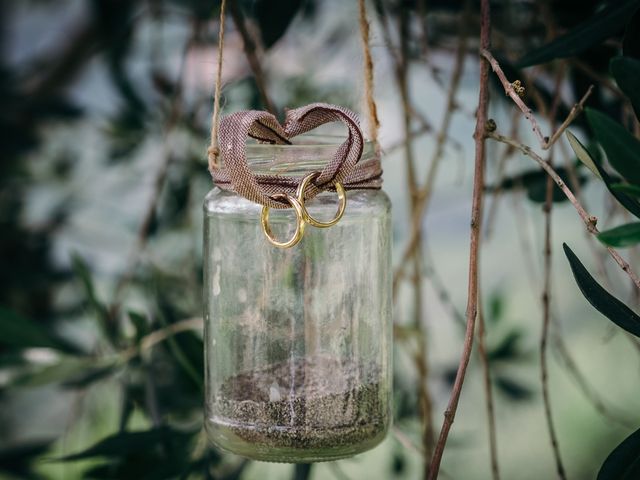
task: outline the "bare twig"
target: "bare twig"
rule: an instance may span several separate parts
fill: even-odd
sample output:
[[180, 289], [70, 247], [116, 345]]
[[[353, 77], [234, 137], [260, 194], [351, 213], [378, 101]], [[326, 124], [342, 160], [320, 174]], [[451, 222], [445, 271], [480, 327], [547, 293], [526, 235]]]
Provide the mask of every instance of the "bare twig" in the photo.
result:
[[415, 204], [412, 213], [411, 231], [408, 243], [404, 251], [399, 265], [394, 273], [393, 288], [395, 292], [398, 287], [398, 282], [407, 263], [420, 243], [422, 226], [434, 188], [433, 188], [443, 153], [455, 106], [455, 97], [457, 93], [463, 71], [467, 47], [467, 38], [466, 25], [469, 15], [469, 2], [465, 3], [465, 14], [461, 17], [455, 63], [447, 95], [447, 104], [436, 140], [436, 144], [423, 185], [416, 192]]
[[[491, 196], [491, 203], [487, 210], [485, 225], [485, 238], [489, 239], [493, 231], [493, 228], [497, 215], [498, 206], [503, 192], [502, 184], [505, 177], [505, 172], [507, 161], [512, 156], [515, 151], [513, 147], [504, 149], [498, 161], [495, 183], [496, 187]], [[517, 116], [518, 112], [515, 109], [512, 116], [510, 137], [515, 138], [517, 137], [519, 123], [517, 120]]]
[[[539, 356], [540, 354], [540, 370], [544, 410], [558, 477], [563, 480], [567, 478], [566, 471], [562, 461], [557, 435], [555, 430], [551, 408], [548, 380], [547, 351], [550, 321], [551, 272], [552, 263], [551, 231], [553, 188], [553, 179], [549, 176], [546, 183], [546, 192], [544, 208], [545, 217], [544, 244], [543, 292], [541, 298], [543, 310], [543, 318], [541, 334]], [[552, 169], [552, 161], [550, 156], [548, 164]]]
[[[487, 136], [499, 142], [516, 147], [519, 150], [525, 155], [531, 158], [542, 167], [545, 171], [553, 180], [574, 207], [585, 225], [588, 232], [596, 236], [600, 232], [596, 226], [597, 218], [588, 214], [572, 192], [555, 170], [528, 146], [517, 141], [494, 132], [489, 132]], [[628, 262], [622, 258], [616, 250], [610, 247], [607, 247], [608, 252], [620, 267], [630, 278], [636, 287], [640, 290], [640, 279], [631, 268]]]
[[[630, 428], [635, 426], [623, 417], [625, 416], [619, 411], [612, 411], [605, 403], [593, 386], [588, 382], [587, 378], [580, 370], [577, 364], [571, 355], [563, 338], [559, 333], [552, 335], [553, 342], [553, 346], [559, 357], [564, 364], [568, 373], [582, 392], [586, 398], [603, 417], [626, 428]], [[556, 328], [560, 324], [556, 321]]]
[[490, 366], [487, 355], [486, 346], [486, 340], [484, 316], [481, 303], [479, 300], [478, 319], [478, 351], [482, 366], [483, 372], [483, 380], [486, 400], [487, 418], [490, 457], [492, 473], [494, 480], [500, 480], [500, 473], [498, 461], [497, 442], [493, 396]]
[[[480, 80], [479, 99], [474, 137], [475, 141], [475, 158], [473, 193], [471, 216], [468, 294], [466, 316], [467, 325], [462, 353], [450, 399], [444, 415], [444, 422], [434, 452], [429, 471], [428, 480], [435, 480], [438, 476], [442, 457], [450, 429], [453, 423], [472, 350], [478, 305], [478, 257], [482, 216], [482, 205], [484, 185], [485, 142], [489, 93], [488, 82], [489, 64], [481, 59], [480, 64]], [[489, 0], [481, 0], [481, 23], [480, 40], [481, 48], [488, 49], [490, 44], [490, 19]]]
[[257, 49], [256, 42], [247, 28], [245, 23], [244, 16], [236, 0], [229, 0], [229, 9], [235, 25], [243, 40], [244, 52], [254, 77], [255, 82], [262, 102], [267, 111], [275, 115], [276, 109], [267, 92], [264, 73], [257, 55]]
[[534, 132], [539, 141], [540, 145], [543, 150], [549, 149], [560, 137], [566, 129], [581, 112], [583, 110], [584, 104], [591, 94], [593, 90], [593, 86], [590, 87], [580, 101], [573, 106], [564, 122], [560, 126], [550, 137], [544, 136], [531, 109], [525, 104], [516, 90], [513, 83], [509, 82], [497, 61], [487, 49], [482, 49], [481, 53], [490, 63], [494, 72], [495, 72], [503, 86], [505, 92], [514, 102], [523, 113], [526, 118], [531, 124]]
[[[552, 216], [554, 184], [551, 177], [547, 176], [546, 180], [545, 201], [543, 209], [545, 222], [544, 235], [543, 289], [541, 297], [542, 309], [542, 325], [540, 341], [540, 372], [544, 411], [553, 454], [556, 466], [556, 470], [560, 479], [565, 480], [567, 476], [560, 452], [559, 444], [553, 420], [549, 390], [547, 357], [549, 330], [551, 322], [551, 290], [552, 254], [551, 234], [552, 228]], [[565, 68], [560, 68], [556, 77], [555, 93], [551, 107], [547, 114], [551, 127], [555, 127], [555, 118], [560, 101], [560, 87], [564, 78]], [[547, 163], [553, 169], [553, 149], [551, 149]]]
[[202, 331], [204, 325], [203, 318], [195, 317], [179, 321], [168, 325], [152, 332], [142, 338], [137, 346], [130, 347], [122, 352], [121, 356], [125, 362], [138, 355], [151, 349], [156, 345], [180, 333], [188, 331]]

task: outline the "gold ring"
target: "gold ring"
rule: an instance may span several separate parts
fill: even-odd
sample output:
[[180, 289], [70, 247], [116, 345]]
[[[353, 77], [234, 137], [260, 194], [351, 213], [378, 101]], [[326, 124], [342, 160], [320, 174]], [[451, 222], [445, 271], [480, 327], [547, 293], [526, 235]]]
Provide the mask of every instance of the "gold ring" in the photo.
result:
[[337, 182], [335, 184], [336, 191], [340, 202], [335, 217], [331, 220], [327, 222], [321, 222], [311, 217], [306, 208], [304, 201], [304, 192], [308, 184], [319, 176], [321, 172], [315, 171], [303, 178], [298, 187], [296, 193], [297, 199], [301, 207], [302, 213], [302, 219], [307, 223], [315, 227], [322, 228], [327, 228], [336, 224], [343, 216], [346, 206], [346, 193], [344, 188], [341, 183]]
[[272, 196], [273, 199], [282, 199], [287, 201], [296, 212], [296, 221], [297, 219], [296, 229], [291, 239], [285, 242], [280, 242], [274, 238], [269, 222], [269, 207], [265, 205], [262, 209], [261, 216], [261, 222], [264, 233], [270, 243], [279, 248], [290, 248], [297, 244], [303, 237], [305, 226], [303, 208], [301, 204], [296, 198], [284, 193], [280, 193]]

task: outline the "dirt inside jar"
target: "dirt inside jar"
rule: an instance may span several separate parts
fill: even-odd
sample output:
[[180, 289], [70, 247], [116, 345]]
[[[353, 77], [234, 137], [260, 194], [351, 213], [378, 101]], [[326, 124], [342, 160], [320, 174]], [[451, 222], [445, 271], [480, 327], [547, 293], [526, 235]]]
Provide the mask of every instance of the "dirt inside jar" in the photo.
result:
[[273, 448], [320, 449], [357, 444], [375, 437], [384, 432], [388, 423], [387, 386], [380, 384], [380, 369], [371, 366], [338, 361], [334, 358], [322, 357], [295, 358], [263, 369], [230, 377], [222, 385], [216, 400], [216, 418], [237, 436], [251, 443]]

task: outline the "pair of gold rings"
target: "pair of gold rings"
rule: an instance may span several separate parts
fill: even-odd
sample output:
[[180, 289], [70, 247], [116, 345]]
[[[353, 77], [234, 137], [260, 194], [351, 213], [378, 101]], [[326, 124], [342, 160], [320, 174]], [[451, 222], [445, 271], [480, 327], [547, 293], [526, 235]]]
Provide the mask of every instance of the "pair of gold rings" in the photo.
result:
[[315, 171], [304, 177], [297, 188], [295, 197], [286, 193], [281, 193], [271, 196], [276, 200], [285, 200], [294, 209], [296, 216], [296, 228], [292, 237], [288, 240], [283, 242], [276, 239], [273, 234], [269, 222], [269, 207], [263, 206], [261, 214], [261, 222], [264, 233], [270, 243], [279, 248], [289, 248], [294, 246], [302, 239], [306, 224], [319, 228], [327, 228], [336, 224], [343, 216], [346, 206], [346, 193], [344, 188], [341, 183], [336, 182], [335, 186], [339, 201], [338, 209], [334, 218], [327, 222], [322, 222], [315, 219], [309, 214], [305, 205], [304, 193], [308, 184], [313, 181], [319, 176], [321, 172]]

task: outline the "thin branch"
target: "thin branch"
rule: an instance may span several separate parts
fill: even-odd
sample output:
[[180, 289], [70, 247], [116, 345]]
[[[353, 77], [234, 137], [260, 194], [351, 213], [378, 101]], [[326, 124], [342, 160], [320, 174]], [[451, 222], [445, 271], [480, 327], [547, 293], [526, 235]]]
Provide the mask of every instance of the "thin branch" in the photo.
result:
[[[571, 355], [563, 338], [557, 331], [553, 336], [553, 347], [564, 364], [567, 371], [585, 397], [593, 406], [600, 415], [609, 420], [625, 428], [632, 428], [634, 424], [625, 419], [623, 414], [618, 411], [614, 412], [607, 406], [594, 387], [588, 382], [587, 377], [580, 370], [576, 362]], [[556, 326], [560, 326], [556, 320]]]
[[[585, 225], [588, 232], [596, 236], [600, 232], [596, 226], [597, 218], [588, 214], [570, 189], [554, 169], [529, 147], [513, 139], [506, 137], [495, 132], [488, 132], [487, 136], [499, 142], [515, 147], [525, 155], [531, 158], [542, 167], [545, 171], [553, 180], [574, 207]], [[620, 267], [629, 277], [637, 288], [640, 289], [640, 279], [627, 262], [620, 255], [614, 248], [607, 247], [608, 252]]]
[[229, 3], [229, 9], [235, 25], [243, 40], [243, 46], [246, 57], [254, 77], [255, 82], [262, 102], [267, 111], [275, 115], [276, 109], [267, 92], [264, 73], [257, 55], [257, 49], [256, 42], [252, 37], [246, 26], [243, 13], [237, 3], [237, 0], [231, 0]]
[[405, 249], [400, 263], [394, 273], [393, 290], [397, 291], [399, 279], [408, 261], [420, 244], [422, 226], [432, 195], [439, 165], [443, 156], [444, 148], [456, 104], [455, 99], [463, 72], [467, 46], [467, 38], [466, 25], [468, 21], [470, 8], [466, 1], [464, 13], [460, 20], [458, 43], [455, 62], [447, 95], [447, 106], [444, 112], [442, 122], [436, 138], [436, 144], [423, 185], [417, 190], [414, 208], [412, 214], [411, 231], [408, 244]]
[[498, 461], [496, 428], [492, 384], [490, 368], [486, 348], [486, 337], [484, 316], [481, 304], [478, 311], [478, 351], [482, 366], [483, 374], [483, 381], [486, 399], [487, 419], [490, 457], [493, 480], [500, 480], [500, 473]]
[[150, 350], [156, 345], [163, 342], [176, 335], [188, 331], [202, 331], [204, 325], [203, 318], [199, 317], [193, 317], [170, 324], [165, 327], [156, 330], [143, 337], [138, 344], [128, 348], [121, 353], [121, 358], [125, 363], [134, 357]]
[[497, 61], [487, 49], [482, 49], [481, 53], [490, 63], [494, 72], [495, 72], [503, 86], [505, 92], [514, 102], [523, 113], [525, 117], [531, 124], [534, 132], [539, 141], [540, 145], [543, 150], [549, 149], [560, 137], [566, 129], [581, 112], [583, 110], [584, 104], [591, 94], [593, 90], [593, 86], [590, 87], [580, 101], [573, 106], [564, 122], [560, 126], [550, 137], [544, 136], [531, 109], [525, 104], [514, 87], [513, 83], [509, 82]]
[[[547, 349], [549, 333], [550, 317], [551, 277], [552, 259], [551, 230], [553, 190], [553, 181], [551, 177], [547, 177], [545, 202], [544, 206], [545, 222], [544, 236], [543, 291], [541, 299], [543, 310], [543, 318], [541, 334], [539, 356], [540, 354], [540, 370], [544, 410], [558, 477], [563, 480], [567, 478], [566, 471], [562, 461], [560, 450], [552, 414], [548, 380]], [[552, 168], [551, 156], [547, 164]]]
[[[485, 143], [489, 94], [488, 78], [489, 72], [489, 64], [481, 59], [480, 64], [480, 83], [476, 125], [474, 134], [475, 144], [475, 159], [472, 208], [471, 213], [469, 272], [468, 293], [466, 316], [467, 325], [462, 353], [450, 399], [444, 415], [444, 421], [442, 427], [430, 466], [428, 479], [433, 480], [437, 479], [444, 450], [450, 429], [453, 423], [472, 350], [478, 305], [478, 258], [482, 217], [482, 206], [484, 187]], [[488, 49], [490, 44], [490, 13], [489, 0], [481, 0], [481, 19], [480, 40], [481, 48]]]

